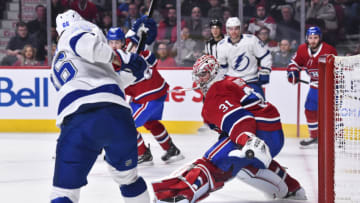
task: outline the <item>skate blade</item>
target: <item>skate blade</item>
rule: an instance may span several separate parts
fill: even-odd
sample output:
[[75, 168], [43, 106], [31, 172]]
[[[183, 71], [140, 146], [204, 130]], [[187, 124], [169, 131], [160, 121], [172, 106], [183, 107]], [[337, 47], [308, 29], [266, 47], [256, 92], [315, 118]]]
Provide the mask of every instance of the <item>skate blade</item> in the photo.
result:
[[145, 166], [153, 166], [154, 164], [154, 162], [152, 161], [147, 161], [139, 164], [138, 162], [138, 166], [140, 167], [143, 166], [147, 167]]
[[165, 161], [163, 161], [167, 164], [171, 163], [185, 159], [185, 157], [181, 154], [179, 154], [179, 155], [171, 157], [169, 160]]

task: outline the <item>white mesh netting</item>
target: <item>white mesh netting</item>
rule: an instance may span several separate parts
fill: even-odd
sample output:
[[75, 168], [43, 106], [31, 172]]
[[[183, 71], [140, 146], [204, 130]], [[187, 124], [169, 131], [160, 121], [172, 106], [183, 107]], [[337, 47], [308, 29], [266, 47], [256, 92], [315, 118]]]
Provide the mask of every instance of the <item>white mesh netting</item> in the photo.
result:
[[335, 202], [355, 202], [360, 203], [360, 55], [355, 56], [345, 57], [335, 57], [334, 68], [335, 79], [334, 84], [334, 103], [335, 117], [334, 121], [335, 135], [335, 167], [334, 178]]

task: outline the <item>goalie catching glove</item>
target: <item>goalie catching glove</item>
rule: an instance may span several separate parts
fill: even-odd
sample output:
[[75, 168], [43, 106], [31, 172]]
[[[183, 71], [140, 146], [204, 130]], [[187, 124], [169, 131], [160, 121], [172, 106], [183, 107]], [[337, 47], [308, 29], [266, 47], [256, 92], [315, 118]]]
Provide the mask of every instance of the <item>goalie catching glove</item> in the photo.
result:
[[242, 143], [246, 143], [244, 144], [239, 144], [241, 148], [241, 150], [234, 150], [229, 153], [229, 156], [233, 156], [237, 157], [250, 159], [254, 159], [254, 158], [260, 161], [262, 165], [264, 166], [260, 168], [267, 168], [270, 164], [272, 160], [272, 157], [268, 146], [264, 141], [257, 137], [249, 133], [244, 133], [241, 137], [240, 139]]

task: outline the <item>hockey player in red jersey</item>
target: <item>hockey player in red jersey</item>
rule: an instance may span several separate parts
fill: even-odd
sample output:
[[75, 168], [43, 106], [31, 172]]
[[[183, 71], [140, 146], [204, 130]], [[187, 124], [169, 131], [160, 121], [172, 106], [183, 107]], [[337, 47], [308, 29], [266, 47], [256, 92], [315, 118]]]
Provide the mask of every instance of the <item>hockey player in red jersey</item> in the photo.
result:
[[[167, 93], [169, 86], [157, 70], [157, 61], [155, 55], [146, 49], [139, 54], [148, 62], [150, 71], [147, 77], [130, 86], [126, 87], [125, 93], [131, 97], [130, 104], [133, 111], [133, 117], [137, 128], [143, 126], [152, 133], [155, 138], [162, 148], [166, 153], [161, 158], [165, 163], [170, 163], [184, 158], [179, 149], [175, 145], [163, 124], [158, 121], [162, 119], [162, 114]], [[156, 23], [151, 19], [144, 16], [137, 20], [129, 34], [127, 32], [127, 43], [131, 42], [133, 45], [138, 42], [137, 31], [143, 22], [149, 30], [148, 33], [152, 32], [152, 34], [148, 36], [146, 43], [151, 44], [156, 36]], [[146, 146], [140, 133], [138, 132], [137, 138], [138, 146], [138, 164], [147, 165], [151, 165], [153, 164], [152, 160], [153, 158], [149, 147]], [[125, 36], [120, 28], [111, 28], [108, 33], [107, 36], [110, 45], [113, 44], [116, 49], [122, 48], [126, 49], [125, 42]], [[116, 47], [113, 40], [119, 40], [123, 43], [117, 43], [120, 47]]]
[[171, 202], [190, 203], [196, 202], [208, 196], [210, 192], [220, 189], [228, 179], [235, 177], [262, 191], [270, 198], [303, 200], [307, 199], [304, 190], [296, 179], [292, 178], [280, 164], [272, 158], [280, 152], [284, 142], [284, 137], [278, 111], [271, 103], [264, 101], [260, 95], [247, 85], [245, 81], [238, 77], [217, 78], [218, 74], [219, 64], [213, 55], [204, 55], [196, 61], [193, 67], [193, 80], [201, 89], [205, 97], [202, 115], [205, 122], [213, 125], [220, 135], [219, 139], [205, 154], [202, 158], [174, 173], [172, 177], [156, 182], [152, 184], [157, 203]]
[[287, 70], [288, 81], [293, 84], [298, 83], [301, 69], [301, 67], [305, 67], [306, 71], [310, 77], [310, 88], [306, 99], [305, 108], [305, 114], [307, 121], [310, 137], [300, 142], [300, 146], [306, 147], [317, 143], [318, 131], [318, 60], [320, 55], [330, 54], [337, 55], [336, 49], [330, 45], [322, 41], [322, 35], [321, 31], [319, 27], [310, 27], [306, 33], [306, 43], [300, 45], [296, 53], [291, 60]]

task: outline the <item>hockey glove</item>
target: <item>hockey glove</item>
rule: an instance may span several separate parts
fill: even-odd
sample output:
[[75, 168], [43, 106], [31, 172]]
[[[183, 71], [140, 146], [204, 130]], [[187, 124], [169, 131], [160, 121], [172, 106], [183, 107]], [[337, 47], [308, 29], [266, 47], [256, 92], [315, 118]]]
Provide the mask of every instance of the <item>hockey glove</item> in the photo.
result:
[[[133, 82], [136, 82], [144, 78], [144, 74], [148, 72], [148, 66], [144, 58], [137, 54], [133, 53], [125, 53], [120, 50], [115, 50], [116, 53], [119, 58], [120, 58], [121, 62], [121, 66], [119, 69], [120, 71], [124, 71], [130, 73], [135, 77], [135, 81]], [[127, 61], [124, 61], [123, 57], [120, 57], [123, 55], [119, 52], [122, 52], [124, 56], [124, 58], [127, 58]], [[114, 67], [114, 62], [113, 65]]]
[[259, 74], [259, 78], [258, 83], [261, 85], [267, 84], [269, 83], [270, 75], [270, 70], [269, 70], [266, 68], [262, 68], [261, 70], [260, 68]]
[[288, 81], [293, 84], [295, 84], [299, 82], [299, 71], [295, 70], [291, 71], [288, 71], [287, 73]]
[[142, 35], [143, 32], [146, 33], [146, 38], [145, 42], [147, 45], [151, 45], [154, 42], [157, 35], [157, 26], [155, 21], [151, 18], [145, 15], [142, 16], [142, 17], [136, 20], [132, 27], [125, 36], [128, 37], [134, 42], [137, 42], [138, 44], [139, 39]]
[[270, 165], [272, 158], [269, 148], [265, 142], [259, 138], [255, 136], [252, 136], [247, 140], [245, 144], [242, 148], [241, 150], [234, 150], [229, 153], [229, 156], [236, 156], [242, 158], [253, 159], [255, 158], [261, 162], [264, 166], [266, 169]]

